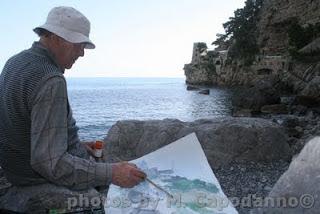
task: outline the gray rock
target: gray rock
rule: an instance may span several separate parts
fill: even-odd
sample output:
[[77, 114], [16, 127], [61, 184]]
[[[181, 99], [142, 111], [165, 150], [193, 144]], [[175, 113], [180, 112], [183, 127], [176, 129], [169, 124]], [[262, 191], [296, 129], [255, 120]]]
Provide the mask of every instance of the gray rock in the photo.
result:
[[301, 91], [300, 95], [310, 97], [316, 99], [314, 100], [319, 100], [320, 98], [320, 76], [315, 76], [317, 77], [313, 78], [303, 90], [304, 91]]
[[200, 94], [209, 95], [210, 94], [210, 90], [208, 89], [204, 89], [198, 92]]
[[320, 105], [320, 99], [318, 98], [316, 98], [312, 96], [302, 95], [297, 95], [295, 99], [293, 104], [298, 105], [300, 105], [308, 107], [316, 107]]
[[[308, 112], [308, 107], [305, 107], [307, 106], [300, 104], [302, 105], [298, 104], [300, 105], [294, 105], [290, 106], [290, 112], [295, 115], [299, 116], [303, 116], [307, 114], [306, 113]], [[297, 95], [297, 97], [295, 101], [299, 99]]]
[[234, 110], [232, 113], [232, 116], [235, 117], [252, 117], [253, 115], [253, 110], [251, 109], [236, 109], [238, 110]]
[[281, 96], [280, 98], [280, 102], [281, 104], [290, 105], [294, 102], [295, 98], [295, 96]]
[[107, 142], [106, 151], [106, 156], [109, 161], [116, 161], [115, 157], [125, 160], [129, 160], [137, 158], [156, 150], [190, 133], [195, 132], [203, 148], [212, 168], [228, 165], [233, 160], [247, 160], [261, 162], [270, 162], [281, 159], [290, 159], [291, 153], [288, 143], [286, 141], [286, 136], [280, 127], [276, 124], [264, 119], [244, 118], [219, 118], [207, 120], [199, 120], [192, 122], [182, 122], [178, 120], [169, 119], [161, 120], [142, 121], [130, 120], [117, 122], [110, 130], [105, 140]]
[[199, 88], [194, 86], [188, 85], [187, 88], [187, 90], [199, 90]]
[[[255, 211], [257, 213], [287, 213], [298, 214], [303, 213], [308, 214], [315, 213], [319, 213], [320, 207], [320, 202], [319, 198], [320, 194], [320, 184], [319, 186], [320, 178], [320, 137], [316, 137], [309, 141], [298, 156], [291, 163], [288, 170], [282, 175], [273, 188], [268, 197], [275, 199], [284, 198], [287, 203], [286, 209], [285, 207], [270, 207]], [[295, 198], [299, 202], [297, 206], [290, 206], [289, 201], [290, 199], [292, 203]]]
[[303, 90], [299, 93], [295, 100], [295, 104], [299, 104], [312, 107], [315, 106], [319, 106], [320, 102], [320, 92], [319, 94], [320, 88], [320, 76], [315, 76], [311, 81], [307, 83]]
[[284, 118], [283, 117], [283, 121], [282, 125], [288, 128], [293, 128], [300, 125], [301, 123], [300, 118], [295, 116], [289, 115], [291, 116], [288, 116]]
[[274, 114], [284, 114], [288, 113], [288, 109], [286, 105], [282, 104], [274, 104], [272, 105], [268, 105], [262, 106], [260, 111], [263, 113]]
[[232, 105], [237, 109], [251, 109], [256, 112], [260, 111], [261, 107], [265, 105], [277, 104], [280, 103], [280, 97], [278, 89], [277, 91], [277, 86], [278, 82], [276, 77], [268, 77], [259, 80], [258, 79], [254, 85], [248, 88], [243, 88], [240, 90], [236, 91], [233, 97], [232, 98]]

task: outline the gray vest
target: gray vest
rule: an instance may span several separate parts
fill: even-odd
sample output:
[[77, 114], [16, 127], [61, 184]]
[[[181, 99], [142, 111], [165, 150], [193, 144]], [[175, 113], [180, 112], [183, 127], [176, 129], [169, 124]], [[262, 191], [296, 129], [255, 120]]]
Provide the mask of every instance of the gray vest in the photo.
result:
[[30, 161], [30, 136], [31, 122], [30, 118], [32, 107], [31, 103], [37, 91], [41, 86], [40, 82], [53, 76], [63, 76], [63, 73], [47, 50], [41, 46], [41, 44], [36, 42], [30, 49], [23, 51], [9, 59], [5, 65], [0, 76], [0, 164], [3, 169], [8, 180], [15, 185], [24, 185], [37, 184], [46, 182], [40, 175], [31, 168]]

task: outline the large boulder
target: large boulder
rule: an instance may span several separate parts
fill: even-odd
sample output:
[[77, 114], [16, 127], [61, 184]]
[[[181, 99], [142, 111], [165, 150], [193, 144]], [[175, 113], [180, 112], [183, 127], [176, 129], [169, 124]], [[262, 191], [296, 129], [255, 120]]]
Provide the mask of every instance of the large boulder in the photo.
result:
[[270, 206], [253, 212], [254, 213], [269, 213], [282, 214], [280, 213], [299, 214], [303, 213], [308, 214], [319, 213], [320, 207], [320, 184], [319, 186], [320, 178], [320, 137], [316, 137], [309, 141], [298, 156], [298, 157], [293, 160], [288, 169], [279, 179], [271, 191], [268, 197], [268, 201], [274, 201], [275, 205], [265, 203]]
[[232, 104], [235, 110], [244, 109], [250, 109], [255, 112], [259, 112], [262, 106], [276, 104], [280, 103], [280, 96], [279, 92], [280, 84], [278, 78], [273, 76], [270, 76], [259, 79], [257, 79], [253, 85], [249, 87], [245, 88], [240, 88], [236, 91], [232, 99]]
[[262, 162], [269, 162], [281, 159], [288, 160], [291, 156], [291, 152], [288, 144], [286, 140], [286, 136], [283, 131], [278, 125], [267, 120], [254, 118], [228, 118], [204, 119], [191, 122], [184, 122], [177, 120], [170, 119], [145, 121], [130, 120], [117, 122], [110, 130], [104, 142], [107, 142], [106, 151], [106, 156], [109, 161], [115, 160], [118, 158], [125, 160], [129, 160], [137, 158], [156, 150], [190, 133], [195, 132], [204, 150], [209, 162], [213, 168], [227, 165], [233, 160], [244, 160]]

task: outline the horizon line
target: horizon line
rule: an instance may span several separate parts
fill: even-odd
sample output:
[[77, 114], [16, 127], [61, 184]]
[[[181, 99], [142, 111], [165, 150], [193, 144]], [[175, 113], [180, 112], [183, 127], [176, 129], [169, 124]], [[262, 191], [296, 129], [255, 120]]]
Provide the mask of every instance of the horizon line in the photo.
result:
[[65, 78], [177, 78], [181, 79], [186, 77], [180, 76], [65, 76]]

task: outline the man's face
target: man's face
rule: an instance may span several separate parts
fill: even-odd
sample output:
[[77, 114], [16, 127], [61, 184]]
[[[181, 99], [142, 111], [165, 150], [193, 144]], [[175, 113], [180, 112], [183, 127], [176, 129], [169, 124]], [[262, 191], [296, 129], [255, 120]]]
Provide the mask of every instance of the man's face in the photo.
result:
[[59, 37], [58, 38], [57, 43], [57, 47], [55, 53], [55, 57], [60, 66], [65, 69], [70, 69], [78, 58], [84, 56], [84, 50], [85, 44], [81, 43], [71, 43]]

